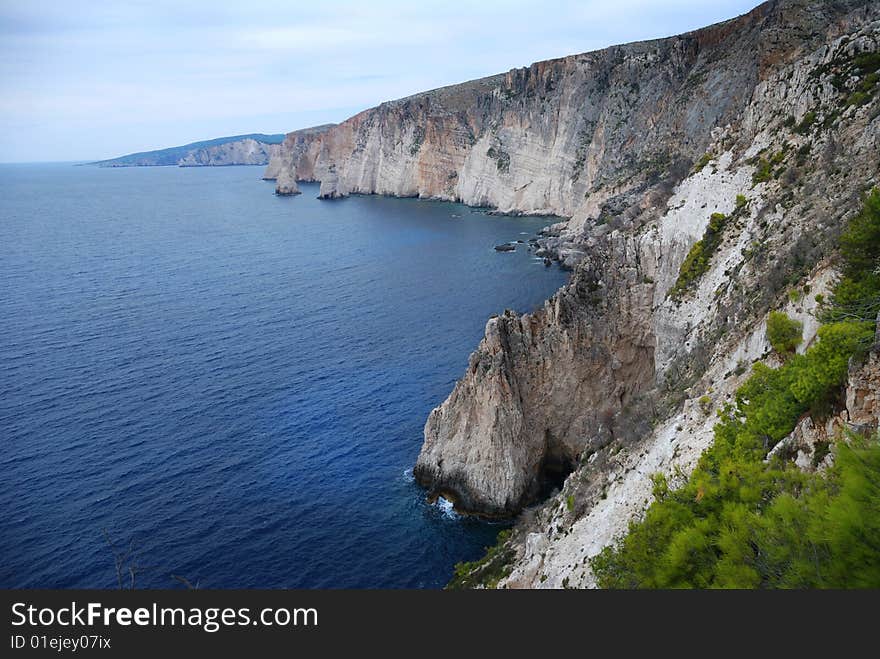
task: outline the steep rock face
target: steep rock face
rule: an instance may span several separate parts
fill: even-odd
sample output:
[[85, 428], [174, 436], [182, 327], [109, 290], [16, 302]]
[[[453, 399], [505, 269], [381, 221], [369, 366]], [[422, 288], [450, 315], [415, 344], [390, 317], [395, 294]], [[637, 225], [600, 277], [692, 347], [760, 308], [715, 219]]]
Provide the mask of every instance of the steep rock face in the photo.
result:
[[[783, 20], [770, 4], [732, 22], [674, 38], [627, 45], [535, 64], [523, 69], [390, 102], [350, 118], [321, 137], [319, 149], [287, 166], [293, 178], [316, 178], [322, 182], [321, 195], [330, 198], [358, 192], [459, 200], [472, 205], [494, 207], [504, 211], [549, 214], [598, 218], [604, 201], [670, 176], [683, 161], [696, 159], [705, 151], [712, 127], [733, 121], [742, 112], [766, 59], [776, 56], [774, 46], [766, 43], [766, 23]], [[744, 60], [741, 52], [756, 54]], [[292, 149], [285, 143], [282, 154]]]
[[590, 220], [616, 215], [620, 201], [627, 193], [641, 194], [647, 186], [664, 180], [671, 185], [681, 178], [688, 163], [705, 154], [712, 128], [738, 121], [761, 77], [802, 50], [820, 43], [829, 22], [843, 16], [845, 3], [769, 2], [743, 17], [678, 37], [621, 46], [545, 62], [510, 72], [389, 102], [361, 113], [323, 134], [314, 150], [286, 140], [274, 174], [294, 180], [321, 180], [321, 197], [332, 198], [357, 192], [457, 200], [473, 205], [494, 207], [502, 211], [549, 214], [576, 218], [568, 226], [568, 242], [577, 241], [580, 229]]
[[189, 153], [178, 162], [179, 166], [184, 167], [215, 166], [244, 165], [264, 165], [268, 163], [271, 157], [280, 151], [280, 145], [263, 143], [251, 138], [198, 149]]
[[[722, 383], [712, 396], [714, 405], [707, 410], [694, 399], [686, 403], [680, 411], [661, 424], [642, 442], [593, 454], [569, 480], [562, 495], [536, 510], [518, 523], [510, 551], [516, 556], [505, 571], [506, 575], [498, 585], [502, 588], [543, 588], [596, 587], [587, 560], [626, 532], [629, 521], [639, 516], [652, 499], [652, 474], [663, 473], [672, 487], [678, 487], [711, 442], [715, 406], [727, 400], [745, 376], [723, 377], [724, 358], [708, 372]], [[790, 436], [778, 444], [773, 453], [787, 456], [802, 469], [809, 471], [825, 469], [833, 461], [828, 446], [845, 429], [866, 430], [878, 428], [880, 413], [855, 394], [860, 389], [852, 383], [870, 381], [873, 390], [878, 388], [877, 371], [878, 355], [875, 347], [867, 364], [853, 366], [846, 392], [846, 406], [836, 416], [820, 422], [805, 416]], [[759, 327], [756, 333], [747, 335], [738, 345], [739, 355], [760, 355], [761, 342], [758, 338], [764, 329]]]
[[[587, 587], [595, 585], [587, 560], [626, 531], [628, 521], [641, 514], [652, 499], [651, 474], [663, 473], [673, 485], [685, 478], [713, 437], [714, 410], [730, 400], [757, 360], [778, 366], [767, 345], [765, 318], [770, 309], [779, 309], [804, 323], [805, 350], [816, 336], [819, 301], [833, 285], [836, 236], [861, 205], [861, 195], [880, 181], [880, 104], [876, 91], [867, 98], [852, 95], [870, 83], [870, 76], [853, 63], [873, 59], [880, 50], [880, 7], [874, 4], [858, 7], [828, 24], [825, 42], [790, 62], [768, 71], [756, 88], [740, 122], [717, 130], [709, 147], [711, 158], [701, 170], [691, 172], [677, 187], [658, 216], [636, 219], [636, 235], [643, 235], [641, 265], [656, 282], [651, 324], [654, 340], [654, 409], [650, 428], [640, 436], [618, 439], [583, 458], [557, 495], [521, 516], [507, 550], [514, 556], [499, 587]], [[806, 470], [821, 469], [828, 462], [827, 445], [845, 429], [865, 430], [878, 427], [880, 374], [876, 349], [865, 364], [851, 370], [843, 409], [828, 421], [805, 418], [777, 450]], [[720, 243], [705, 272], [677, 299], [669, 295], [688, 246], [701, 236], [710, 212], [728, 214]], [[734, 200], [741, 194], [744, 206]]]
[[[575, 275], [574, 280], [535, 314], [518, 317], [510, 312], [487, 322], [486, 336], [470, 360], [468, 371], [446, 402], [432, 412], [425, 428], [425, 442], [414, 471], [417, 481], [454, 501], [458, 509], [490, 515], [510, 515], [532, 500], [545, 488], [571, 471], [585, 449], [594, 449], [610, 440], [614, 415], [653, 383], [653, 339], [649, 321], [654, 290], [639, 267], [637, 242], [621, 238], [621, 243], [604, 245], [590, 254]], [[621, 291], [610, 297], [607, 291]]]
[[[861, 367], [850, 373], [845, 396], [848, 424], [860, 429], [876, 427], [880, 418], [880, 334], [875, 338], [875, 344], [866, 363]], [[880, 318], [877, 325], [880, 326]]]

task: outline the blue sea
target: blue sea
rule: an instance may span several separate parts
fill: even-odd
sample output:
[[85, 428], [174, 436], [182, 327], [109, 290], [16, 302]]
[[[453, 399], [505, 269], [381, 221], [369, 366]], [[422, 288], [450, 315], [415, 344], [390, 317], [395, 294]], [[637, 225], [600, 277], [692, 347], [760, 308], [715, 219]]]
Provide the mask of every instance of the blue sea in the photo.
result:
[[366, 196], [319, 202], [316, 185], [304, 185], [301, 197], [277, 198], [257, 167], [105, 169], [45, 164], [0, 166], [0, 588], [116, 588], [114, 551], [133, 551], [138, 587], [181, 587], [170, 575], [180, 575], [203, 588], [433, 588], [445, 585], [456, 562], [479, 557], [500, 528], [429, 504], [411, 476], [427, 414], [449, 394], [492, 313], [533, 310], [565, 282], [566, 273], [543, 265], [521, 245], [514, 254], [493, 251], [498, 242], [526, 240], [551, 219], [490, 216], [457, 204]]

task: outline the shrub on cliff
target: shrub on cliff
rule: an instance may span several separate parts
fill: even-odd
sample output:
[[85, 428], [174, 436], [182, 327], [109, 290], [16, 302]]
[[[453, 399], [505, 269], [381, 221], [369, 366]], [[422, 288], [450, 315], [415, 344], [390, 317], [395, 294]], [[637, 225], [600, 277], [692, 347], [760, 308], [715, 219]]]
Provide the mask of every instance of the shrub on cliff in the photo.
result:
[[797, 348], [802, 342], [803, 323], [788, 317], [785, 313], [774, 311], [769, 314], [767, 325], [767, 336], [773, 350], [783, 358], [787, 358], [794, 354]]
[[809, 133], [817, 118], [817, 113], [811, 110], [805, 114], [802, 120], [794, 129], [798, 134], [805, 135]]
[[[591, 565], [600, 585], [613, 588], [814, 587], [880, 586], [880, 530], [875, 523], [872, 537], [859, 536], [858, 529], [866, 518], [876, 519], [880, 510], [880, 444], [875, 439], [855, 449], [838, 446], [836, 467], [829, 477], [806, 473], [780, 461], [763, 462], [770, 448], [792, 431], [802, 413], [825, 402], [845, 381], [848, 358], [873, 331], [857, 322], [822, 327], [825, 333], [816, 347], [776, 370], [757, 363], [754, 374], [737, 393], [736, 404], [726, 406], [715, 429], [715, 440], [684, 487], [668, 492], [648, 509], [644, 519], [631, 525], [628, 535], [593, 559]], [[848, 554], [860, 555], [865, 561], [861, 574], [847, 572], [842, 566], [849, 564]], [[804, 572], [803, 565], [817, 556], [811, 572]], [[833, 529], [838, 540], [829, 539]]]
[[713, 154], [707, 153], [701, 157], [699, 161], [695, 164], [694, 169], [695, 172], [701, 172], [713, 159]]
[[825, 320], [857, 319], [864, 320], [874, 320], [880, 310], [880, 189], [875, 188], [866, 198], [862, 211], [851, 220], [847, 229], [840, 238], [840, 250], [842, 259], [841, 276], [834, 289], [831, 308], [825, 314]]
[[488, 548], [484, 558], [470, 562], [460, 562], [455, 565], [453, 576], [446, 588], [451, 590], [470, 589], [480, 587], [495, 588], [499, 581], [510, 574], [510, 564], [513, 554], [507, 543], [511, 535], [511, 530], [507, 529], [499, 532], [494, 545]]
[[678, 300], [709, 269], [712, 257], [721, 243], [722, 233], [728, 219], [726, 215], [719, 213], [713, 213], [702, 238], [694, 244], [680, 267], [679, 275], [670, 292], [672, 298]]

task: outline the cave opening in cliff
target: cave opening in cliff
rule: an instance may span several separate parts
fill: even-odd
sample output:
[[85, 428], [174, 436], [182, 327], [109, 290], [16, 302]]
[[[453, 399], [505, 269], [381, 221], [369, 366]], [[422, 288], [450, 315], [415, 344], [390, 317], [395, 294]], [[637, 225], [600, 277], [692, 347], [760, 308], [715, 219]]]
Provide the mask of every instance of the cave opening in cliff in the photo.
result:
[[539, 499], [544, 500], [551, 497], [557, 492], [561, 490], [567, 477], [574, 471], [576, 464], [563, 451], [550, 449], [549, 445], [541, 464], [539, 475]]

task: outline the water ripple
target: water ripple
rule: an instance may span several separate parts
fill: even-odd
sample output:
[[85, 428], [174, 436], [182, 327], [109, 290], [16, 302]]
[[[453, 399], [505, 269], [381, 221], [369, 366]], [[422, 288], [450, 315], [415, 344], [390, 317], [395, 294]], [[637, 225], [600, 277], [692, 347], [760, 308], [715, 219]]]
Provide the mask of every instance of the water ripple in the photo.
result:
[[0, 587], [113, 587], [116, 573], [102, 530], [122, 545], [133, 542], [142, 561], [158, 568], [142, 576], [143, 587], [172, 587], [170, 571], [211, 587], [437, 587], [446, 582], [456, 561], [474, 559], [499, 528], [456, 516], [448, 504], [428, 505], [411, 475], [428, 412], [446, 396], [481, 335], [487, 317], [506, 308], [529, 311], [560, 285], [565, 277], [555, 269], [534, 268], [525, 249], [498, 259], [491, 246], [535, 231], [547, 222], [538, 218], [485, 217], [453, 204], [357, 197], [340, 204], [317, 202], [315, 185], [293, 200], [269, 195], [255, 168], [113, 170], [80, 167], [0, 165], [0, 437]]

